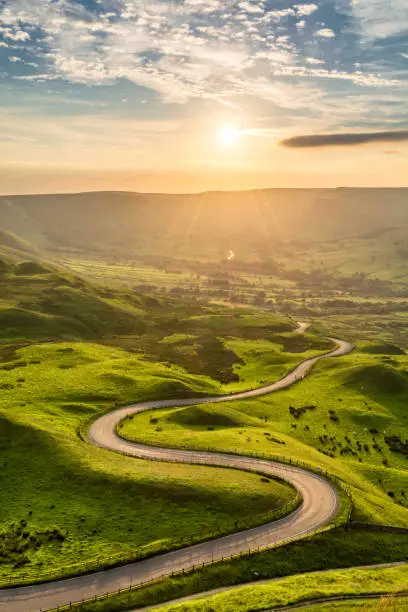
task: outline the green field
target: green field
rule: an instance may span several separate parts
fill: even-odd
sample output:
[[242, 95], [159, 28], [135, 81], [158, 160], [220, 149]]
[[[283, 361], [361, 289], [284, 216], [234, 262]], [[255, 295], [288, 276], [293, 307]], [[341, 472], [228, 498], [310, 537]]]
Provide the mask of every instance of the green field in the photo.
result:
[[406, 439], [408, 388], [407, 368], [408, 358], [404, 355], [386, 355], [370, 351], [373, 345], [362, 345], [350, 356], [320, 362], [313, 370], [313, 374], [299, 385], [272, 395], [250, 400], [241, 400], [214, 406], [207, 405], [155, 411], [155, 424], [151, 423], [149, 413], [137, 415], [124, 423], [120, 433], [125, 437], [153, 445], [223, 450], [228, 452], [249, 453], [286, 459], [293, 457], [315, 466], [320, 466], [350, 485], [354, 506], [352, 518], [356, 520], [400, 525], [405, 526], [408, 520], [408, 472]]
[[345, 596], [374, 593], [396, 593], [406, 591], [408, 575], [408, 565], [398, 567], [379, 570], [360, 569], [344, 570], [338, 570], [331, 572], [287, 577], [264, 585], [245, 586], [232, 591], [207, 597], [205, 599], [161, 607], [156, 609], [171, 612], [208, 612], [212, 610], [219, 612], [244, 612], [265, 610], [276, 607], [338, 595]]
[[[362, 240], [354, 263], [339, 254], [345, 246], [330, 244], [295, 250], [305, 263], [301, 274], [289, 269], [289, 258], [282, 250], [279, 275], [252, 261], [236, 267], [225, 283], [225, 269], [214, 261], [197, 268], [197, 262], [169, 262], [166, 270], [157, 262], [105, 261], [101, 254], [63, 254], [63, 268], [51, 255], [4, 231], [0, 235], [0, 437], [3, 503], [0, 509], [0, 584], [30, 582], [104, 567], [164, 551], [275, 519], [297, 504], [297, 496], [290, 486], [243, 472], [196, 466], [151, 463], [117, 455], [84, 443], [90, 422], [109, 409], [143, 400], [224, 394], [262, 386], [283, 376], [306, 358], [332, 350], [327, 335], [357, 340], [357, 348], [350, 356], [318, 362], [310, 377], [289, 389], [261, 398], [141, 413], [119, 427], [123, 437], [153, 445], [224, 451], [303, 462], [313, 468], [323, 468], [349, 488], [353, 504], [351, 520], [401, 526], [408, 525], [408, 470], [407, 409], [408, 395], [407, 316], [397, 264], [378, 266], [380, 280], [353, 275], [367, 253], [366, 239]], [[213, 588], [323, 569], [408, 559], [407, 535], [358, 531], [333, 531], [279, 549], [217, 565], [84, 608], [88, 610], [123, 610]], [[214, 604], [216, 611], [260, 609], [255, 602], [286, 602], [292, 592], [305, 599], [320, 586], [311, 575], [258, 593], [248, 586], [238, 600], [225, 594]], [[361, 592], [359, 573], [324, 586], [324, 593]], [[306, 334], [296, 333], [296, 320], [306, 320], [313, 324]], [[335, 261], [344, 279], [324, 276]], [[206, 610], [213, 603], [196, 603], [177, 609]], [[402, 579], [398, 569], [389, 582], [396, 590]], [[316, 274], [317, 251], [323, 262], [331, 250], [325, 266]], [[384, 580], [369, 577], [375, 590]]]
[[384, 596], [374, 600], [367, 599], [349, 600], [343, 603], [338, 603], [334, 602], [312, 606], [307, 605], [300, 609], [304, 612], [330, 612], [333, 610], [342, 612], [346, 612], [350, 611], [355, 612], [365, 612], [366, 610], [370, 612], [406, 612], [408, 609], [408, 601], [406, 597], [390, 596]]
[[[142, 606], [147, 602], [157, 604], [156, 610], [172, 612], [203, 612], [224, 611], [251, 612], [274, 609], [278, 607], [311, 602], [310, 609], [320, 609], [320, 607], [312, 606], [312, 602], [338, 596], [352, 597], [373, 594], [388, 594], [384, 599], [388, 605], [395, 600], [405, 606], [405, 599], [398, 599], [398, 593], [406, 593], [408, 566], [405, 564], [387, 568], [356, 568], [303, 573], [260, 582], [260, 574], [253, 574], [254, 583], [250, 585], [242, 585], [214, 594], [208, 593], [202, 596], [195, 596], [180, 603], [176, 600], [188, 596], [176, 577], [176, 584], [179, 588], [174, 588], [168, 592], [175, 602], [160, 606], [159, 602], [164, 599], [165, 583], [160, 591], [160, 586], [150, 586], [150, 599], [147, 592], [141, 594], [136, 591], [126, 592], [115, 598], [106, 598], [96, 602], [79, 605], [73, 608], [78, 612], [122, 612]], [[378, 601], [372, 604], [372, 610], [382, 610], [379, 604], [384, 602]], [[325, 609], [336, 609], [331, 602]], [[215, 590], [221, 585], [214, 583]], [[346, 606], [339, 608], [347, 611]], [[194, 575], [188, 578], [194, 580]], [[390, 607], [385, 610], [395, 610]]]
[[171, 580], [165, 579], [143, 587], [93, 603], [78, 606], [79, 612], [124, 612], [128, 610], [154, 604], [158, 605], [167, 601], [199, 594], [219, 588], [230, 587], [263, 579], [275, 579], [291, 575], [301, 574], [312, 571], [320, 571], [332, 568], [349, 568], [351, 564], [358, 566], [405, 561], [408, 556], [408, 536], [404, 534], [383, 533], [357, 530], [349, 531], [339, 529], [324, 533], [275, 549], [258, 553], [198, 569], [188, 574], [175, 576]]
[[[297, 498], [291, 487], [274, 481], [264, 482], [256, 475], [194, 466], [162, 466], [125, 458], [83, 444], [77, 431], [86, 435], [87, 424], [99, 414], [114, 407], [139, 400], [216, 394], [228, 389], [258, 384], [250, 365], [255, 347], [264, 336], [269, 356], [281, 354], [274, 368], [283, 373], [299, 360], [298, 349], [314, 354], [327, 345], [316, 337], [290, 340], [294, 322], [274, 315], [229, 311], [223, 307], [205, 307], [196, 303], [162, 302], [149, 296], [95, 286], [72, 275], [39, 262], [18, 263], [10, 260], [3, 271], [0, 301], [1, 336], [0, 351], [0, 411], [3, 487], [7, 503], [0, 509], [0, 580], [33, 580], [107, 565], [165, 550], [276, 518], [295, 505]], [[294, 353], [283, 352], [288, 342]], [[107, 486], [111, 492], [108, 500], [104, 493]], [[269, 365], [264, 358], [265, 376]], [[244, 373], [235, 374], [237, 365]], [[181, 310], [187, 316], [180, 320]]]
[[18, 350], [13, 359], [0, 368], [0, 405], [2, 492], [7, 503], [1, 505], [0, 578], [11, 577], [15, 580], [24, 575], [45, 577], [58, 569], [97, 559], [103, 564], [117, 554], [124, 559], [169, 549], [207, 536], [233, 531], [237, 524], [248, 525], [264, 521], [294, 501], [295, 493], [289, 486], [272, 481], [264, 483], [258, 476], [229, 470], [183, 465], [168, 465], [164, 472], [161, 465], [119, 456], [83, 443], [77, 435], [77, 429], [83, 423], [115, 405], [150, 397], [165, 397], [214, 391], [209, 382], [195, 379], [176, 367], [169, 368], [159, 364], [154, 365], [122, 350], [85, 343], [49, 343]]

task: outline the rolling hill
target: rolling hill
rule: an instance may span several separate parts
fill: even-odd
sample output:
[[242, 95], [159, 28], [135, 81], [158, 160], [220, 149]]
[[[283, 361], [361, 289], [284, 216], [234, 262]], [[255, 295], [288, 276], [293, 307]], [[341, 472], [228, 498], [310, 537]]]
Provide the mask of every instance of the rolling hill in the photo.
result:
[[28, 258], [32, 258], [37, 259], [41, 258], [41, 253], [31, 244], [29, 242], [10, 232], [4, 231], [0, 228], [0, 256], [4, 262], [15, 262], [24, 260]]
[[193, 195], [148, 194], [115, 192], [0, 197], [0, 228], [31, 242], [37, 248], [52, 250], [58, 249], [129, 255], [157, 255], [173, 257], [220, 259], [229, 248], [240, 252], [244, 258], [264, 260], [274, 256], [277, 249], [293, 244], [340, 240], [359, 237], [372, 241], [385, 238], [389, 241], [404, 241], [408, 231], [408, 189], [341, 189], [275, 189], [241, 192], [211, 192]]

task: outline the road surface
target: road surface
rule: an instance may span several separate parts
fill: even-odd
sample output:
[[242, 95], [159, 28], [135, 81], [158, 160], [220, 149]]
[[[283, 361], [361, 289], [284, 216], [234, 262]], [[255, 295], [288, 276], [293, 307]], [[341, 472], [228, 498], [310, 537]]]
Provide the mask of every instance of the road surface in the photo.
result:
[[312, 533], [332, 520], [338, 512], [339, 500], [337, 492], [327, 480], [305, 470], [271, 461], [219, 453], [187, 451], [149, 447], [124, 440], [116, 434], [117, 425], [126, 417], [143, 411], [166, 407], [222, 402], [256, 397], [286, 388], [301, 380], [315, 363], [325, 357], [335, 357], [349, 354], [354, 348], [351, 343], [340, 340], [332, 339], [336, 346], [331, 352], [305, 360], [289, 374], [277, 382], [257, 389], [229, 395], [178, 400], [163, 400], [141, 403], [116, 410], [101, 417], [91, 425], [89, 433], [90, 442], [103, 448], [141, 458], [171, 462], [200, 464], [240, 469], [282, 478], [293, 485], [300, 492], [303, 501], [298, 509], [280, 520], [244, 531], [119, 567], [83, 576], [31, 586], [0, 590], [0, 612], [40, 612], [108, 593], [114, 592], [185, 569], [245, 552], [274, 545]]

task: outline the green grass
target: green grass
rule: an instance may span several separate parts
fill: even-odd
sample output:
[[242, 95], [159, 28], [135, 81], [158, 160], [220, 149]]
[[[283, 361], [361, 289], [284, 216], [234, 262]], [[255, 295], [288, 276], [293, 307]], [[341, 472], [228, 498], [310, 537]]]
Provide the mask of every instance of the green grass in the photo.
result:
[[[208, 376], [223, 384], [234, 383], [236, 388], [258, 383], [259, 376], [271, 376], [290, 368], [300, 354], [315, 353], [329, 346], [327, 342], [316, 337], [291, 337], [290, 331], [296, 327], [292, 320], [272, 313], [250, 313], [246, 310], [204, 305], [191, 296], [189, 300], [176, 298], [163, 299], [146, 294], [94, 285], [72, 274], [52, 267], [46, 268], [36, 261], [24, 261], [18, 264], [8, 264], [2, 278], [0, 294], [0, 345], [11, 342], [20, 344], [53, 340], [82, 340], [102, 342], [140, 352], [153, 362], [173, 363], [182, 367], [192, 374]], [[260, 351], [264, 356], [256, 362], [257, 376], [254, 370], [253, 360]], [[270, 366], [271, 360], [276, 366]]]
[[[155, 410], [156, 426], [150, 424], [150, 414], [140, 414], [124, 423], [121, 434], [130, 439], [155, 445], [219, 450], [264, 456], [280, 457], [284, 460], [294, 457], [314, 467], [320, 466], [349, 485], [354, 502], [353, 519], [406, 526], [408, 519], [408, 459], [404, 453], [407, 427], [408, 378], [406, 374], [408, 358], [404, 355], [389, 357], [356, 351], [349, 356], [320, 362], [314, 369], [312, 375], [290, 389], [256, 399], [236, 401], [210, 406]], [[223, 416], [227, 419], [224, 423], [219, 422]], [[386, 443], [396, 439], [398, 443]], [[205, 423], [201, 417], [205, 413]]]
[[210, 596], [200, 600], [165, 606], [157, 610], [180, 612], [251, 612], [316, 599], [339, 595], [354, 595], [374, 593], [396, 593], [406, 591], [408, 576], [408, 565], [379, 570], [361, 569], [337, 570], [332, 572], [300, 575], [285, 578], [263, 585], [244, 586], [228, 592]]
[[251, 313], [239, 308], [229, 309], [219, 306], [196, 306], [188, 312], [169, 310], [167, 317], [164, 311], [157, 312], [152, 323], [145, 319], [147, 328], [143, 336], [120, 337], [112, 341], [134, 350], [140, 350], [149, 360], [177, 364], [192, 374], [208, 376], [222, 384], [225, 391], [235, 391], [256, 386], [280, 376], [290, 370], [302, 359], [331, 349], [331, 343], [313, 335], [302, 336], [288, 331], [295, 329], [295, 323], [288, 318], [280, 317], [272, 313]]
[[[320, 333], [293, 334], [294, 321], [271, 312], [206, 304], [193, 290], [188, 300], [171, 297], [170, 290], [178, 281], [195, 286], [191, 274], [171, 275], [162, 271], [157, 283], [168, 274], [167, 297], [95, 285], [39, 261], [30, 246], [11, 240], [1, 269], [0, 318], [0, 389], [1, 467], [7, 504], [0, 507], [0, 577], [10, 575], [13, 581], [45, 577], [63, 569], [74, 572], [79, 557], [95, 567], [119, 558], [127, 559], [166, 550], [274, 517], [295, 497], [291, 488], [273, 481], [265, 483], [256, 475], [196, 466], [156, 465], [120, 456], [82, 444], [75, 432], [106, 409], [144, 399], [211, 395], [259, 386], [281, 377], [302, 360], [332, 348]], [[359, 351], [346, 358], [319, 363], [311, 377], [289, 390], [255, 400], [159, 411], [155, 412], [156, 425], [147, 412], [125, 423], [122, 431], [129, 437], [158, 445], [208, 448], [289, 459], [295, 457], [314, 468], [320, 466], [349, 485], [354, 498], [353, 519], [406, 525], [408, 518], [408, 478], [406, 448], [408, 384], [408, 359], [397, 344], [396, 317], [407, 323], [400, 312], [381, 334], [360, 318], [325, 319], [328, 328], [343, 337], [358, 335], [375, 341], [360, 343]], [[303, 300], [295, 286], [280, 278], [281, 296]], [[76, 340], [21, 348], [25, 343]], [[239, 282], [252, 283], [255, 277], [250, 273]], [[299, 572], [293, 560], [287, 567]], [[310, 568], [310, 553], [303, 571]], [[115, 276], [115, 265], [106, 275]]]
[[367, 599], [349, 600], [343, 603], [333, 602], [311, 606], [307, 605], [301, 608], [302, 612], [330, 612], [333, 610], [341, 612], [347, 612], [351, 611], [356, 612], [407, 612], [408, 608], [408, 599], [405, 597], [391, 596], [384, 596], [373, 600]]
[[70, 565], [73, 572], [79, 560], [90, 563], [97, 558], [102, 566], [116, 555], [123, 560], [170, 549], [205, 537], [233, 531], [237, 524], [249, 526], [280, 514], [282, 508], [295, 500], [295, 492], [287, 485], [273, 481], [263, 482], [259, 476], [236, 471], [196, 466], [151, 463], [121, 456], [83, 443], [76, 434], [77, 429], [85, 422], [117, 404], [124, 404], [141, 399], [214, 393], [214, 384], [209, 380], [194, 378], [178, 368], [151, 363], [118, 349], [83, 343], [51, 343], [19, 349], [12, 360], [0, 363], [0, 407], [2, 495], [5, 501], [0, 508], [2, 562], [0, 566], [0, 580], [9, 576], [16, 582], [24, 576], [44, 578]]
[[142, 333], [145, 328], [144, 318], [146, 314], [142, 296], [112, 295], [109, 291], [97, 288], [69, 274], [52, 270], [44, 270], [40, 275], [32, 268], [39, 265], [34, 262], [26, 262], [16, 266], [2, 280], [0, 299], [0, 342], [32, 342], [53, 339], [94, 339], [108, 335], [124, 333]]
[[359, 312], [349, 314], [344, 312], [338, 312], [333, 314], [325, 312], [323, 317], [314, 324], [313, 328], [319, 333], [324, 333], [336, 337], [353, 340], [354, 342], [359, 339], [367, 352], [367, 348], [378, 345], [378, 342], [373, 342], [373, 338], [379, 340], [381, 344], [391, 345], [396, 346], [401, 349], [408, 349], [408, 343], [406, 331], [408, 320], [408, 314], [402, 307], [405, 301], [401, 303], [401, 309], [391, 313], [373, 314], [367, 313], [363, 315]]
[[295, 334], [291, 333], [275, 334], [269, 334], [270, 340], [266, 339], [269, 333], [264, 333], [265, 338], [251, 339], [228, 338], [225, 343], [228, 348], [234, 351], [242, 361], [234, 366], [234, 373], [239, 376], [239, 382], [231, 382], [228, 388], [234, 391], [238, 391], [261, 386], [278, 379], [282, 377], [295, 368], [299, 362], [322, 353], [332, 350], [333, 344], [312, 334]]
[[348, 568], [353, 565], [358, 566], [403, 561], [408, 558], [408, 535], [399, 534], [357, 531], [347, 532], [341, 529], [320, 534], [302, 541], [292, 543], [286, 546], [198, 569], [190, 573], [159, 581], [145, 587], [136, 588], [132, 592], [113, 596], [95, 603], [79, 606], [80, 612], [124, 612], [130, 609], [162, 603], [175, 599], [205, 592], [216, 588], [229, 587], [264, 579], [275, 578], [328, 569]]
[[[76, 433], [100, 413], [115, 406], [143, 399], [212, 395], [231, 388], [231, 379], [237, 387], [258, 383], [249, 366], [254, 345], [266, 336], [269, 350], [264, 362], [275, 359], [282, 371], [302, 356], [322, 349], [325, 343], [316, 338], [290, 340], [294, 322], [273, 314], [169, 300], [164, 302], [155, 297], [95, 286], [67, 272], [23, 259], [19, 264], [10, 259], [3, 272], [0, 299], [0, 421], [3, 435], [1, 464], [7, 502], [0, 510], [2, 559], [0, 578], [10, 574], [11, 580], [40, 578], [71, 566], [72, 572], [79, 558], [92, 564], [109, 562], [109, 557], [133, 558], [137, 554], [149, 554], [241, 528], [280, 516], [283, 507], [296, 503], [293, 489], [279, 483], [264, 483], [254, 475], [212, 469], [173, 465], [166, 470], [83, 445]], [[104, 491], [111, 490], [116, 500], [108, 503]], [[244, 374], [234, 372], [237, 364], [243, 367]], [[236, 352], [227, 343], [237, 342]], [[63, 342], [75, 338], [75, 343]], [[32, 344], [46, 340], [47, 344]]]

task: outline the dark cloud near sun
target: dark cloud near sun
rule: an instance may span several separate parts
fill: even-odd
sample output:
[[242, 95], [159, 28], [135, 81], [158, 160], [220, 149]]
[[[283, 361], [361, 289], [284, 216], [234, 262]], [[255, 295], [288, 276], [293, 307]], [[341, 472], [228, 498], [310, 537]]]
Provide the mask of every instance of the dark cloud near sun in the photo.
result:
[[331, 146], [349, 146], [379, 142], [397, 142], [408, 141], [408, 130], [400, 130], [398, 131], [388, 131], [365, 133], [345, 133], [295, 136], [291, 138], [283, 140], [280, 144], [286, 147], [293, 148], [311, 148]]

